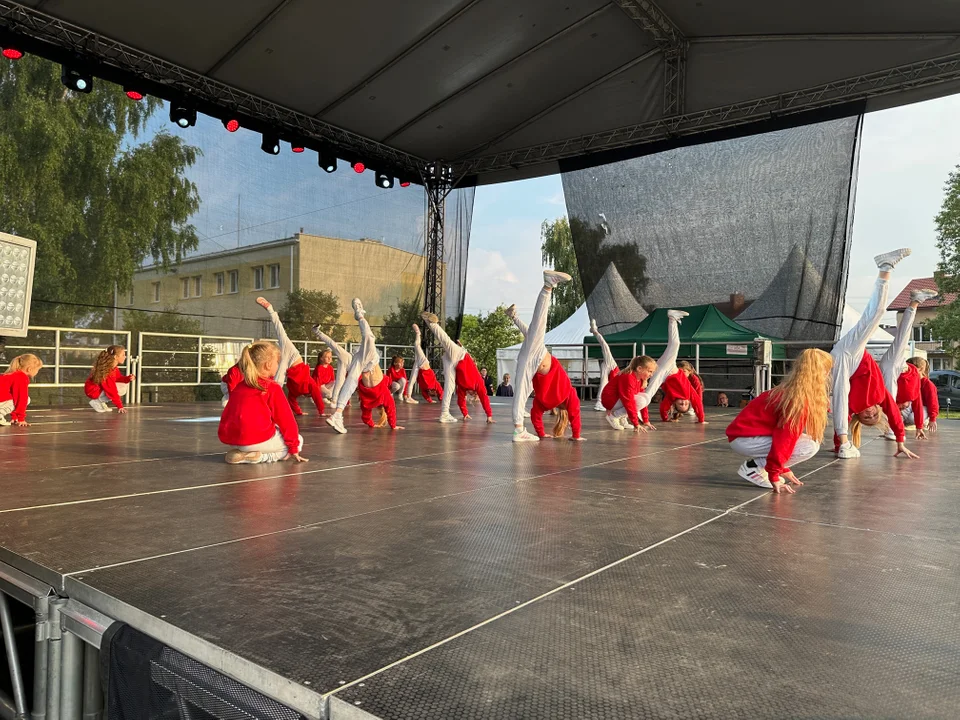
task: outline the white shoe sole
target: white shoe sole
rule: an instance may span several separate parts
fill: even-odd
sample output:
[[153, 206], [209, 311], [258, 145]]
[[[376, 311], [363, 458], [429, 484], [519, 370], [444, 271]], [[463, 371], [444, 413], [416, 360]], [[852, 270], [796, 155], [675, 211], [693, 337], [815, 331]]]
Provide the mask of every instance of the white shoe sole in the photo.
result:
[[533, 442], [539, 442], [540, 440], [538, 437], [530, 434], [525, 435], [514, 435], [512, 440], [514, 443]]
[[458, 420], [452, 416], [442, 416], [439, 418], [439, 422], [445, 424], [454, 424], [458, 422]]
[[624, 430], [620, 420], [611, 415], [606, 415], [605, 418], [608, 423], [612, 429], [619, 431]]
[[772, 489], [772, 485], [769, 480], [765, 478], [755, 479], [749, 472], [745, 470], [742, 464], [738, 471], [739, 477], [759, 487], [766, 489]]

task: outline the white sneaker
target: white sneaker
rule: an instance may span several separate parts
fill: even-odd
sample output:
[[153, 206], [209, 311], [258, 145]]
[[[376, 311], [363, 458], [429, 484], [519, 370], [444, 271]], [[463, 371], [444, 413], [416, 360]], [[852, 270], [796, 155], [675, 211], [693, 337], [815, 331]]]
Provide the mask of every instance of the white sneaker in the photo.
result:
[[0, 416], [0, 426], [9, 426], [12, 424], [11, 421], [7, 420], [5, 416], [1, 415]]
[[429, 323], [435, 324], [439, 324], [439, 318], [436, 314], [429, 312], [424, 312], [420, 314], [422, 319]]
[[602, 402], [598, 400], [594, 407], [595, 412], [596, 411], [601, 412], [605, 411], [605, 407], [603, 406]]
[[675, 320], [679, 324], [681, 324], [683, 318], [689, 316], [689, 313], [679, 310], [672, 309], [667, 311], [668, 318]]
[[347, 431], [343, 424], [342, 415], [335, 413], [325, 419], [325, 422], [337, 432], [340, 434], [346, 434]]
[[411, 404], [419, 404], [419, 401], [409, 396], [405, 396], [403, 400], [404, 403]]
[[895, 433], [891, 430], [889, 430], [883, 434], [883, 436], [886, 440], [891, 441], [896, 441], [896, 437]]
[[110, 412], [110, 408], [104, 403], [98, 399], [91, 399], [89, 402], [90, 405], [96, 412], [101, 413]]
[[615, 430], [619, 431], [624, 430], [620, 419], [616, 417], [612, 414], [606, 414], [605, 418], [609, 425]]
[[773, 487], [766, 471], [758, 467], [753, 460], [746, 460], [740, 467], [737, 474], [742, 478], [761, 488], [770, 489]]
[[566, 273], [554, 270], [543, 270], [543, 276], [545, 287], [553, 288], [562, 283], [567, 282], [572, 280], [572, 276]]
[[879, 270], [888, 272], [893, 270], [896, 265], [903, 259], [912, 253], [911, 249], [907, 248], [902, 248], [883, 254], [875, 256], [874, 260]]
[[352, 305], [355, 315], [355, 319], [359, 321], [364, 315], [364, 310], [360, 299], [355, 297], [352, 301]]
[[595, 319], [590, 317], [590, 331], [594, 336], [599, 335], [599, 330]]
[[939, 297], [936, 291], [925, 289], [911, 291], [910, 300], [918, 302], [922, 305], [926, 301]]
[[530, 433], [525, 429], [519, 430], [515, 429], [513, 434], [512, 441], [516, 443], [525, 442], [539, 442], [540, 438]]
[[449, 413], [443, 413], [439, 418], [439, 423], [449, 424], [453, 424], [459, 421]]
[[626, 430], [632, 430], [634, 426], [632, 426], [628, 415], [625, 415], [619, 418], [621, 429]]
[[848, 441], [840, 446], [838, 453], [838, 459], [852, 459], [859, 458], [861, 455], [859, 449], [853, 445], [850, 441]]
[[511, 304], [509, 307], [505, 308], [504, 312], [507, 317], [511, 319], [516, 319], [517, 316], [515, 304]]

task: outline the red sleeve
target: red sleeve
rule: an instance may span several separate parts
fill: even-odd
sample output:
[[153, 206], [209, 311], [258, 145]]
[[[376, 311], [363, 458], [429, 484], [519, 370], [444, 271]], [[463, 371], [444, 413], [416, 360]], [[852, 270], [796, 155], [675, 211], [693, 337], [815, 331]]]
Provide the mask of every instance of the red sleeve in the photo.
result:
[[535, 397], [531, 409], [530, 418], [537, 435], [541, 438], [545, 436], [545, 432], [542, 418], [544, 411], [542, 404], [541, 405]]
[[641, 420], [643, 424], [648, 425], [650, 424], [649, 415], [649, 411], [648, 406], [646, 406], [640, 410], [639, 415]]
[[101, 384], [100, 386], [102, 390], [113, 403], [118, 410], [124, 408], [123, 403], [117, 391], [116, 384], [116, 379], [113, 374], [119, 375], [119, 372], [115, 369], [112, 373], [108, 374]]
[[23, 422], [26, 420], [26, 412], [29, 396], [28, 394], [29, 380], [25, 373], [13, 373], [21, 377], [15, 377], [11, 385], [11, 393], [14, 403], [14, 409], [11, 415], [11, 420]]
[[694, 372], [689, 378], [694, 391], [697, 395], [698, 394], [702, 399], [704, 388], [701, 377]]
[[694, 391], [691, 395], [690, 401], [694, 409], [699, 422], [703, 423], [705, 419], [702, 395], [703, 394], [697, 393], [694, 387]]
[[567, 400], [567, 408], [569, 415], [573, 438], [579, 438], [581, 435], [581, 423], [580, 402], [575, 390], [572, 387]]
[[914, 415], [915, 424], [918, 430], [923, 429], [924, 419], [924, 407], [920, 394], [918, 394], [916, 398], [912, 401], [912, 407]]
[[116, 378], [116, 382], [129, 383], [132, 381], [134, 376], [132, 375], [120, 375]]
[[629, 421], [636, 428], [639, 424], [639, 422], [636, 404], [636, 395], [639, 389], [636, 376], [631, 373], [624, 376], [625, 379], [618, 380], [617, 388], [620, 401], [627, 413]]
[[930, 422], [936, 422], [939, 412], [939, 402], [936, 387], [928, 378], [921, 379], [921, 398], [928, 414]]
[[901, 413], [896, 403], [888, 391], [885, 391], [883, 399], [881, 403], [881, 407], [886, 416], [891, 429], [894, 433], [898, 442], [904, 442], [905, 438], [905, 431]]
[[789, 471], [787, 464], [795, 449], [800, 433], [784, 427], [778, 427], [773, 430], [771, 450], [768, 454], [765, 468], [769, 476], [769, 482], [774, 483], [779, 481], [781, 474]]
[[660, 415], [663, 422], [667, 422], [668, 418], [669, 410], [672, 405], [672, 400], [667, 393], [664, 393], [659, 408]]
[[325, 411], [325, 405], [321, 390], [317, 380], [311, 379], [309, 387], [310, 387], [310, 394], [318, 411], [322, 415]]
[[389, 426], [393, 429], [395, 429], [397, 425], [396, 412], [396, 407], [393, 395], [389, 392], [389, 388], [386, 386], [383, 399], [383, 407], [385, 410], [387, 415]]
[[464, 417], [468, 414], [468, 410], [466, 402], [466, 391], [458, 385], [456, 386], [457, 402], [458, 406], [461, 412]]
[[267, 403], [271, 410], [272, 418], [279, 430], [290, 453], [295, 454], [300, 453], [299, 430], [290, 405], [285, 396], [281, 387], [275, 383], [271, 383], [268, 387], [267, 394]]
[[488, 418], [492, 417], [492, 410], [486, 390], [482, 383], [481, 384], [477, 392], [479, 398], [482, 406]]

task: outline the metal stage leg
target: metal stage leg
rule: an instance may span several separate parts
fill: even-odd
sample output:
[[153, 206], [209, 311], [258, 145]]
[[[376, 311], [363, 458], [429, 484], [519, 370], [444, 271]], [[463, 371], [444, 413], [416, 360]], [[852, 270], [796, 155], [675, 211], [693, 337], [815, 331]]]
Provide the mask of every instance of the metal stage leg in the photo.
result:
[[83, 704], [84, 664], [84, 643], [80, 638], [70, 632], [63, 632], [61, 636], [61, 720], [81, 720]]
[[103, 715], [103, 696], [100, 682], [99, 651], [94, 646], [84, 643], [83, 706], [82, 720], [101, 720]]
[[9, 668], [15, 711], [17, 720], [29, 720], [22, 674], [16, 644], [8, 598], [5, 593], [0, 592], [0, 625], [2, 629], [7, 661]]
[[60, 620], [60, 608], [65, 605], [66, 600], [56, 599], [48, 602], [47, 638], [47, 677], [46, 714], [47, 720], [60, 720], [61, 684], [61, 653], [62, 646]]
[[38, 598], [35, 603], [35, 616], [36, 626], [35, 637], [32, 716], [33, 720], [46, 720], [46, 710], [49, 646], [47, 634], [49, 617], [49, 606], [47, 598]]

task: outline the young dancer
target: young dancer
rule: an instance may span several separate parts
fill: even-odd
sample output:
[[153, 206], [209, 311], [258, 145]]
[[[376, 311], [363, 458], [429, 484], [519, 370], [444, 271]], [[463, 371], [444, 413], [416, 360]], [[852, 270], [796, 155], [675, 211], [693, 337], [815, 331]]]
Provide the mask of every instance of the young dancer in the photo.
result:
[[[866, 350], [867, 342], [876, 329], [885, 310], [890, 276], [896, 264], [912, 253], [909, 249], [903, 248], [875, 257], [879, 272], [871, 297], [861, 317], [851, 330], [836, 343], [831, 353], [834, 363], [831, 378], [835, 451], [840, 459], [851, 459], [860, 457], [861, 426], [877, 426], [885, 412], [897, 442], [895, 457], [903, 454], [909, 458], [917, 458], [904, 444], [904, 428], [900, 413], [884, 379], [882, 370]], [[903, 352], [891, 346], [884, 360], [893, 352]], [[899, 372], [893, 377], [894, 383]]]
[[819, 349], [806, 349], [800, 354], [781, 384], [752, 400], [729, 425], [726, 432], [732, 451], [749, 458], [738, 469], [739, 476], [760, 487], [772, 489], [775, 494], [783, 490], [791, 494], [796, 491], [789, 485], [803, 485], [790, 468], [814, 457], [819, 450], [823, 439], [829, 403], [827, 389], [833, 364], [831, 355]]
[[312, 398], [320, 416], [325, 416], [325, 406], [322, 394], [319, 386], [312, 376], [310, 367], [304, 361], [299, 351], [288, 338], [279, 316], [268, 301], [262, 297], [257, 297], [256, 302], [268, 312], [278, 339], [280, 358], [277, 372], [274, 381], [282, 387], [286, 386], [288, 400], [295, 415], [305, 415], [298, 403], [298, 398], [303, 395], [308, 395]]
[[[405, 429], [401, 426], [398, 426], [396, 420], [396, 407], [389, 377], [384, 375], [378, 363], [370, 370], [362, 373], [357, 389], [361, 410], [361, 416], [362, 422], [371, 428], [381, 428], [388, 424], [393, 431]], [[379, 407], [382, 413], [376, 424], [372, 420], [372, 411]]]
[[438, 315], [425, 311], [421, 316], [439, 342], [444, 352], [443, 361], [445, 380], [445, 386], [439, 423], [457, 423], [456, 419], [451, 415], [449, 410], [452, 399], [452, 389], [456, 388], [457, 402], [465, 421], [471, 419], [467, 406], [467, 398], [468, 394], [477, 398], [482, 405], [487, 417], [487, 424], [494, 423], [491, 406], [487, 396], [485, 386], [474, 361], [462, 346], [452, 340], [440, 325]]
[[[702, 385], [691, 363], [682, 360], [677, 366], [676, 372], [670, 375], [662, 384], [663, 398], [659, 407], [660, 415], [663, 422], [678, 422], [680, 416], [686, 414], [692, 409], [699, 423], [706, 424], [702, 400]], [[696, 376], [696, 380], [691, 380], [692, 376]], [[675, 413], [672, 418], [671, 412]]]
[[401, 356], [397, 355], [392, 357], [391, 364], [386, 374], [389, 381], [390, 390], [400, 402], [416, 404], [418, 402], [409, 397], [408, 382], [407, 376], [404, 367], [404, 360]]
[[928, 361], [919, 357], [908, 359], [908, 363], [916, 365], [921, 375], [920, 385], [921, 389], [921, 398], [925, 412], [924, 430], [932, 434], [937, 432], [937, 420], [939, 413], [939, 400], [936, 387], [929, 378], [930, 372], [930, 365]]
[[329, 336], [322, 332], [319, 325], [313, 325], [312, 330], [315, 337], [325, 343], [328, 347], [331, 353], [336, 355], [337, 359], [337, 365], [332, 389], [328, 398], [333, 403], [335, 403], [345, 382], [348, 369], [353, 361], [353, 355], [341, 346]]
[[[333, 392], [335, 385], [335, 371], [332, 364], [333, 358], [333, 352], [329, 347], [318, 354], [316, 365], [313, 372], [313, 378], [319, 387], [322, 395], [327, 402], [333, 398]], [[316, 326], [313, 331], [316, 332]]]
[[[897, 390], [895, 398], [904, 426], [915, 426], [916, 440], [926, 439], [924, 428], [925, 420], [921, 389], [921, 374], [919, 368], [913, 363], [906, 361], [904, 370], [897, 379], [896, 384]], [[888, 439], [896, 439], [889, 430], [884, 437]]]
[[600, 370], [600, 384], [596, 403], [594, 407], [594, 411], [604, 411], [605, 409], [602, 398], [605, 389], [608, 385], [620, 372], [619, 367], [606, 341], [600, 332], [595, 319], [590, 318], [590, 331], [597, 340], [602, 352], [603, 357]]
[[290, 459], [307, 462], [300, 454], [303, 444], [292, 410], [281, 386], [274, 380], [280, 368], [281, 351], [273, 342], [256, 342], [243, 349], [237, 367], [244, 381], [231, 388], [227, 404], [222, 414], [218, 430], [220, 442], [234, 447], [226, 453], [225, 461], [230, 464], [246, 464], [267, 463]]
[[[8, 426], [12, 424], [17, 426], [28, 427], [30, 423], [26, 422], [26, 410], [30, 402], [29, 393], [29, 383], [43, 367], [42, 361], [35, 355], [28, 353], [14, 357], [7, 371], [0, 378], [0, 426]], [[11, 420], [5, 419], [8, 414]]]
[[89, 400], [90, 406], [97, 412], [102, 413], [111, 412], [111, 408], [106, 404], [107, 400], [111, 401], [117, 409], [119, 414], [126, 413], [121, 397], [127, 394], [130, 382], [134, 379], [135, 375], [121, 375], [119, 368], [126, 360], [126, 349], [118, 345], [112, 345], [100, 352], [84, 385], [84, 391]]
[[414, 385], [418, 386], [423, 397], [428, 404], [432, 404], [436, 401], [431, 396], [435, 395], [437, 401], [442, 401], [444, 392], [437, 379], [422, 348], [421, 341], [421, 330], [417, 324], [413, 324], [414, 336], [414, 359], [411, 377], [407, 385], [406, 402], [415, 404], [419, 402], [411, 396]]

